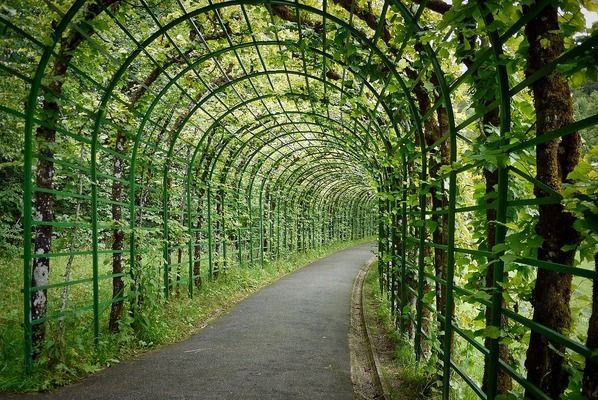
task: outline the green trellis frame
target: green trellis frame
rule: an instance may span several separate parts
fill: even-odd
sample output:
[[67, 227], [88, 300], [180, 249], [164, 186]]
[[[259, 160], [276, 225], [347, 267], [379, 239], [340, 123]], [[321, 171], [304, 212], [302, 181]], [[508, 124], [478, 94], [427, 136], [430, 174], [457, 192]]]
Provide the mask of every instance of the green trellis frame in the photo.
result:
[[[113, 64], [113, 75], [103, 84], [78, 65], [76, 59], [65, 60], [70, 74], [98, 93], [97, 104], [70, 104], [75, 110], [89, 116], [91, 122], [83, 135], [61, 125], [49, 127], [39, 113], [39, 94], [49, 90], [45, 84], [51, 62], [61, 57], [56, 48], [68, 30], [81, 30], [81, 15], [90, 1], [76, 0], [66, 12], [51, 9], [59, 18], [48, 44], [0, 13], [2, 31], [27, 42], [40, 56], [29, 77], [0, 59], [0, 71], [29, 90], [25, 108], [0, 106], [0, 112], [24, 122], [24, 250], [23, 254], [24, 358], [28, 369], [32, 362], [32, 325], [91, 312], [95, 342], [104, 334], [100, 323], [105, 309], [123, 297], [102, 299], [100, 285], [125, 274], [101, 274], [100, 258], [120, 251], [128, 257], [130, 274], [138, 268], [138, 258], [145, 254], [142, 236], [158, 231], [162, 257], [155, 279], [162, 279], [163, 296], [168, 299], [174, 283], [187, 285], [190, 297], [194, 290], [196, 249], [207, 258], [209, 279], [222, 267], [260, 265], [285, 253], [317, 248], [331, 242], [378, 235], [380, 287], [387, 295], [393, 314], [401, 321], [410, 318], [415, 325], [414, 348], [417, 359], [424, 357], [423, 311], [439, 312], [423, 298], [426, 282], [436, 282], [446, 288], [445, 330], [438, 353], [441, 360], [443, 398], [449, 398], [451, 377], [458, 375], [481, 398], [496, 398], [498, 370], [506, 371], [521, 387], [541, 400], [549, 398], [512, 367], [499, 359], [499, 339], [492, 339], [489, 349], [459, 327], [453, 316], [457, 298], [475, 294], [455, 283], [456, 254], [480, 255], [495, 263], [490, 300], [478, 299], [479, 306], [491, 309], [492, 326], [500, 326], [503, 316], [590, 360], [596, 360], [591, 348], [503, 307], [504, 253], [457, 247], [455, 237], [456, 218], [463, 213], [496, 208], [496, 244], [505, 243], [509, 210], [522, 206], [561, 202], [558, 193], [543, 199], [508, 197], [509, 181], [514, 176], [546, 189], [541, 182], [512, 166], [499, 164], [495, 203], [460, 207], [457, 198], [457, 179], [480, 164], [462, 161], [458, 149], [469, 141], [461, 132], [491, 109], [500, 109], [500, 145], [505, 155], [516, 154], [598, 123], [598, 114], [545, 135], [517, 143], [510, 143], [512, 98], [558, 67], [596, 52], [598, 38], [595, 34], [542, 69], [515, 84], [509, 81], [503, 59], [503, 45], [552, 2], [542, 0], [503, 31], [487, 29], [489, 49], [480, 51], [471, 67], [454, 80], [448, 79], [432, 44], [420, 44], [423, 64], [436, 79], [439, 97], [423, 116], [411, 95], [413, 88], [397, 67], [411, 39], [426, 30], [420, 24], [427, 0], [413, 11], [402, 0], [385, 0], [371, 37], [356, 26], [353, 5], [347, 20], [331, 13], [327, 0], [323, 0], [321, 9], [292, 0], [229, 0], [188, 10], [178, 1], [180, 15], [164, 24], [145, 0], [138, 3], [155, 28], [149, 37], [137, 39], [134, 26], [128, 26], [111, 7], [103, 10], [108, 21], [129, 39], [126, 57], [117, 60], [89, 34], [82, 34], [87, 44]], [[39, 157], [33, 130], [41, 125], [56, 130], [59, 137], [87, 147], [90, 156], [88, 166], [61, 159], [59, 150], [52, 161], [61, 168], [79, 170], [91, 180], [89, 194], [37, 187], [34, 183], [35, 163]], [[112, 104], [127, 105], [118, 93], [131, 66], [141, 58], [159, 70], [161, 81], [144, 92], [151, 101], [145, 110], [129, 109], [137, 122], [130, 151], [122, 155], [99, 142], [102, 130], [119, 127], [106, 116]], [[487, 60], [494, 60], [498, 85], [497, 100], [457, 124], [452, 97]], [[32, 320], [30, 300], [33, 292], [91, 283], [92, 304]], [[106, 204], [112, 204], [99, 189], [99, 182], [122, 180], [128, 198], [118, 205], [128, 210], [127, 250], [103, 249], [101, 235], [112, 228], [106, 223]], [[91, 274], [81, 279], [38, 286], [31, 285], [31, 263], [38, 257], [54, 259], [72, 256], [91, 256]], [[191, 59], [170, 34], [185, 23], [201, 35], [194, 19], [210, 14], [214, 15], [228, 43], [213, 50], [204, 40], [204, 54]], [[33, 254], [33, 228], [43, 225], [65, 230], [79, 227], [90, 230], [88, 249]], [[450, 145], [450, 169], [448, 173], [447, 208], [429, 211], [425, 192], [430, 188], [428, 155], [446, 140]], [[273, 7], [286, 7], [294, 12], [298, 40], [281, 39], [275, 30], [271, 41], [256, 36], [246, 8], [266, 8], [274, 25]], [[43, 191], [57, 197], [89, 205], [90, 222], [35, 219], [33, 194]], [[490, 361], [486, 391], [452, 359], [452, 339], [457, 335]], [[403, 19], [406, 33], [396, 54], [389, 55], [378, 43], [390, 8]], [[449, 129], [437, 142], [427, 147], [422, 131], [426, 121], [441, 106], [446, 109]], [[344, 41], [367, 49], [367, 61], [358, 68], [350, 62], [347, 48], [335, 49], [327, 30], [332, 26], [347, 33]], [[250, 40], [236, 44], [226, 29], [219, 12], [239, 7]], [[434, 243], [417, 224], [434, 214], [448, 216], [448, 243]], [[597, 272], [521, 257], [514, 262], [595, 280]], [[150, 52], [157, 39], [167, 40], [182, 61], [182, 68], [162, 65]], [[290, 61], [282, 61], [282, 67], [270, 68], [261, 54], [271, 48], [300, 54], [301, 68], [293, 69]], [[447, 251], [447, 280], [429, 273], [425, 253], [438, 248]], [[127, 164], [129, 174], [124, 180], [107, 173], [100, 164], [100, 158], [117, 157]], [[307, 15], [323, 21], [320, 42], [306, 39], [300, 16]], [[202, 68], [211, 63], [219, 67], [225, 79], [214, 86], [207, 82]], [[391, 80], [398, 86], [403, 99], [402, 109], [393, 110], [387, 102]], [[233, 55], [242, 76], [230, 78], [217, 60]], [[262, 70], [250, 71], [238, 54], [245, 51], [255, 52]], [[205, 89], [197, 99], [185, 88], [184, 78], [191, 74]], [[377, 63], [389, 71], [380, 82], [373, 82], [364, 70]], [[324, 102], [311, 90], [316, 86], [339, 97], [338, 105]], [[406, 295], [410, 290], [416, 298], [415, 314], [403, 315]], [[340, 86], [327, 77], [327, 65], [343, 69]], [[341, 105], [367, 93], [375, 104], [354, 100], [352, 113], [343, 111]], [[188, 238], [179, 244], [172, 230], [177, 216]], [[476, 2], [487, 27], [494, 23], [485, 1]], [[171, 107], [170, 115], [162, 115], [158, 110], [171, 100], [174, 92], [180, 94], [179, 102]], [[231, 123], [239, 113], [251, 116], [253, 122], [235, 128]], [[161, 176], [159, 188], [143, 182], [143, 173]], [[140, 192], [157, 198], [151, 206], [135, 203]], [[379, 154], [396, 155], [400, 166], [382, 164]], [[160, 223], [144, 220], [145, 211], [160, 213]], [[305, 92], [294, 91], [292, 78], [305, 83]], [[199, 126], [193, 119], [199, 113], [212, 122]], [[416, 289], [407, 285], [408, 274], [415, 273]], [[281, 76], [289, 86], [281, 90], [274, 83]], [[174, 251], [181, 251], [181, 261], [173, 262], [170, 258]], [[415, 163], [420, 167], [414, 176], [406, 167]], [[408, 196], [417, 196], [417, 205], [407, 206]], [[182, 134], [194, 128], [194, 142]], [[146, 158], [159, 153], [158, 166]], [[207, 171], [205, 181], [199, 181], [199, 170]], [[348, 81], [359, 81], [358, 88], [349, 88]], [[224, 214], [236, 216], [236, 227]], [[417, 146], [411, 150], [406, 143], [416, 140]], [[199, 229], [194, 226], [198, 218], [205, 222]], [[186, 102], [187, 108], [180, 112], [180, 102]]]

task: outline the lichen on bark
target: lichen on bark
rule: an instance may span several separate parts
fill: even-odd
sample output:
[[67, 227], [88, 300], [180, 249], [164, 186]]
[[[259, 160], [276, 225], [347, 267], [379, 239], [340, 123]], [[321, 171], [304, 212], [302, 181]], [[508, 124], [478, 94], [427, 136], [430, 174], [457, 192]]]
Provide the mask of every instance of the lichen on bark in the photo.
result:
[[[532, 298], [534, 309], [533, 320], [560, 333], [566, 334], [571, 325], [571, 313], [569, 304], [571, 293], [571, 275], [539, 268]], [[545, 336], [534, 330], [531, 335], [525, 363], [528, 373], [528, 380], [553, 398], [559, 398], [568, 385], [569, 375], [564, 365], [564, 345], [549, 341]], [[556, 72], [536, 81], [532, 86], [536, 116], [536, 135], [540, 136], [575, 122], [570, 88], [564, 76]], [[573, 228], [574, 216], [564, 210], [561, 203], [540, 205], [536, 233], [543, 237], [543, 243], [538, 252], [538, 259], [566, 265], [573, 265], [575, 250], [563, 251], [563, 246], [578, 245], [580, 238], [579, 233]], [[581, 141], [578, 133], [573, 133], [561, 138], [538, 144], [536, 148], [536, 178], [557, 192], [562, 192], [562, 184], [568, 181], [567, 176], [579, 162]], [[564, 52], [564, 43], [559, 33], [558, 10], [552, 6], [547, 6], [525, 26], [525, 32], [529, 45], [528, 50], [526, 75], [530, 75], [558, 58]], [[533, 190], [537, 198], [543, 198], [550, 195], [538, 187]], [[524, 8], [524, 12], [529, 12], [533, 4]]]

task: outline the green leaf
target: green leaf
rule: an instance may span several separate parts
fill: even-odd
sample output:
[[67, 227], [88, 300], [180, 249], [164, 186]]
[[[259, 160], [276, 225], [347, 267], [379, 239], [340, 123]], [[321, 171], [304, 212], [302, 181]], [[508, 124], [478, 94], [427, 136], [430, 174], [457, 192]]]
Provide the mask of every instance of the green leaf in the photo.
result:
[[494, 253], [498, 253], [504, 251], [506, 251], [508, 247], [507, 247], [506, 243], [499, 243], [495, 245], [494, 245], [492, 249], [493, 254]]
[[582, 160], [574, 169], [573, 171], [568, 174], [568, 179], [579, 181], [587, 181], [589, 176], [593, 169], [591, 164], [587, 160]]
[[569, 244], [561, 247], [561, 249], [563, 252], [567, 252], [572, 251], [577, 249], [578, 245], [576, 244]]
[[598, 12], [598, 0], [582, 0], [583, 5], [588, 11], [597, 12]]
[[484, 336], [493, 339], [497, 339], [501, 337], [501, 331], [499, 327], [495, 326], [487, 326], [484, 330]]
[[502, 261], [506, 264], [509, 264], [516, 260], [518, 258], [516, 255], [510, 254], [505, 254], [500, 257]]

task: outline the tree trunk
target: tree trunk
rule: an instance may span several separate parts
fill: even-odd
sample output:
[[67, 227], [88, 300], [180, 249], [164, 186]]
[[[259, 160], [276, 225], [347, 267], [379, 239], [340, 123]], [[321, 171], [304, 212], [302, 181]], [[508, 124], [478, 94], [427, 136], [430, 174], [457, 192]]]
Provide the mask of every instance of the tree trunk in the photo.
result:
[[203, 236], [201, 230], [203, 226], [203, 189], [201, 189], [199, 194], [198, 192], [197, 216], [195, 236], [194, 259], [193, 268], [194, 281], [195, 287], [199, 289], [202, 285], [201, 270], [201, 243]]
[[[421, 354], [425, 356], [429, 354], [429, 345], [424, 336], [425, 333], [429, 338], [430, 322], [430, 310], [422, 304], [421, 309], [421, 329], [422, 333], [421, 337], [420, 348]], [[422, 299], [418, 300], [423, 302], [427, 294], [430, 293], [431, 287], [428, 281], [425, 276], [421, 278], [424, 280], [423, 293]], [[431, 257], [432, 252], [430, 247], [425, 247], [424, 250], [425, 257]], [[425, 226], [421, 228], [425, 230]]]
[[[53, 179], [54, 165], [52, 161], [54, 154], [50, 145], [55, 142], [56, 130], [44, 127], [39, 127], [36, 132], [36, 138], [39, 144], [37, 169], [36, 174], [36, 187], [46, 189], [53, 189]], [[37, 191], [34, 194], [34, 209], [38, 220], [45, 222], [50, 222], [54, 220], [54, 194]], [[51, 253], [53, 228], [49, 225], [37, 225], [34, 231], [34, 255]], [[50, 257], [35, 257], [33, 263], [31, 284], [33, 287], [49, 284]], [[32, 291], [31, 296], [31, 321], [42, 318], [46, 315], [48, 306], [47, 301], [47, 289]], [[32, 325], [33, 358], [37, 358], [40, 354], [45, 337], [45, 323]], [[55, 123], [59, 105], [53, 101], [44, 101], [44, 113], [53, 115], [52, 119]], [[56, 81], [54, 87], [61, 88], [62, 82]]]
[[[119, 322], [122, 318], [124, 307], [122, 296], [124, 295], [124, 281], [120, 275], [124, 270], [123, 262], [124, 240], [124, 232], [119, 224], [123, 222], [121, 205], [116, 204], [112, 204], [112, 219], [115, 226], [112, 232], [112, 272], [114, 276], [112, 280], [113, 287], [112, 302], [109, 321], [109, 330], [112, 332], [118, 332], [119, 328]], [[137, 103], [150, 87], [159, 77], [161, 72], [165, 70], [169, 65], [182, 62], [185, 59], [180, 55], [177, 57], [172, 57], [168, 59], [163, 67], [157, 67], [153, 69], [143, 82], [129, 97], [128, 110], [133, 109]], [[124, 169], [123, 160], [118, 156], [114, 156], [113, 165], [113, 176], [117, 179], [113, 180], [112, 189], [111, 200], [115, 202], [122, 202], [122, 195], [123, 185], [118, 179], [123, 179], [124, 173]], [[114, 145], [115, 152], [124, 156], [127, 138], [125, 132], [119, 128]]]
[[[432, 188], [432, 201], [434, 210], [444, 210], [448, 209], [448, 199], [445, 193], [442, 180], [438, 179], [440, 168], [444, 165], [450, 165], [450, 151], [448, 139], [438, 146], [440, 147], [439, 152], [440, 160], [431, 165], [430, 172], [430, 178], [436, 180], [438, 185]], [[432, 218], [437, 224], [436, 230], [433, 233], [433, 242], [445, 246], [448, 244], [448, 216], [445, 214], [434, 214]], [[434, 250], [434, 265], [436, 277], [441, 279], [446, 280], [447, 276], [447, 261], [448, 263], [447, 250], [436, 248]], [[436, 283], [436, 304], [438, 316], [445, 315], [447, 292], [447, 285]], [[448, 121], [446, 111], [442, 106], [437, 111], [439, 132], [438, 131], [437, 139], [442, 137], [448, 130]], [[451, 321], [439, 322], [441, 331], [445, 331], [445, 324]]]
[[[124, 293], [124, 281], [120, 275], [124, 271], [123, 264], [124, 232], [119, 224], [122, 224], [122, 211], [120, 205], [113, 203], [112, 208], [112, 217], [115, 228], [112, 232], [112, 273], [115, 275], [112, 280], [113, 291], [112, 294], [112, 302], [109, 321], [109, 331], [114, 332], [119, 332], [119, 323], [122, 317], [123, 309], [123, 302], [122, 297]], [[116, 179], [113, 180], [111, 197], [114, 202], [121, 202], [123, 185], [120, 181], [123, 176], [123, 160], [115, 155], [113, 166], [113, 174]], [[119, 129], [115, 142], [115, 148], [118, 154], [124, 154], [126, 135]]]
[[[491, 252], [496, 243], [496, 209], [492, 208], [486, 208], [486, 242], [487, 250]], [[503, 369], [499, 367], [497, 370], [497, 384], [496, 389], [498, 394], [507, 394], [512, 388], [512, 379], [508, 373]], [[485, 181], [485, 191], [487, 196], [496, 192], [495, 186], [498, 184], [498, 171], [484, 168], [483, 173]], [[500, 124], [500, 116], [498, 108], [486, 113], [483, 118], [482, 136], [485, 137], [484, 129], [487, 127], [498, 127]], [[485, 287], [489, 289], [494, 287], [494, 262], [487, 266], [485, 277]], [[508, 364], [511, 359], [510, 351], [507, 346], [503, 344], [499, 344], [499, 358]], [[482, 388], [485, 392], [487, 391], [488, 375], [489, 365], [486, 357], [484, 369]], [[492, 321], [491, 308], [487, 307], [485, 311], [485, 318], [486, 326], [492, 326]], [[485, 347], [489, 349], [491, 346], [491, 338], [484, 338]], [[501, 318], [501, 328], [507, 325], [508, 319], [503, 315]], [[476, 79], [476, 85], [480, 86], [483, 83]], [[502, 307], [507, 306], [503, 298]], [[487, 100], [485, 106], [491, 101]]]
[[[586, 362], [582, 384], [582, 394], [591, 400], [595, 400], [598, 399], [598, 362], [586, 360]], [[586, 346], [595, 352], [598, 347], [598, 279], [594, 278], [593, 282], [592, 311], [588, 328]], [[595, 271], [598, 271], [598, 252], [596, 252], [594, 257], [595, 265]]]
[[[197, 204], [197, 216], [195, 237], [194, 260], [193, 268], [194, 282], [195, 286], [199, 289], [202, 285], [201, 270], [201, 241], [203, 237], [201, 230], [202, 229], [204, 220], [203, 215], [203, 197], [205, 193], [205, 188], [200, 186], [196, 193], [198, 203]], [[205, 162], [207, 162], [200, 176], [199, 181], [200, 183], [204, 183], [207, 179], [208, 174], [210, 170], [210, 165], [215, 151], [213, 149], [202, 153], [201, 159], [197, 164], [196, 170], [199, 174], [201, 165]], [[212, 137], [211, 135], [207, 137], [207, 139], [205, 146], [206, 149], [210, 149], [212, 141]], [[197, 179], [194, 179], [194, 186], [197, 187]]]
[[[410, 67], [405, 70], [408, 77], [416, 82], [413, 91], [417, 100], [419, 109], [421, 115], [425, 115], [431, 109], [430, 97], [421, 80], [417, 81], [418, 73]], [[423, 124], [425, 146], [431, 146], [439, 137], [440, 129], [436, 120], [432, 115]], [[429, 309], [426, 307], [422, 307], [422, 331], [426, 333], [429, 332]], [[429, 176], [432, 181], [437, 174], [437, 169], [436, 162], [430, 157], [429, 165], [430, 171]], [[428, 203], [434, 211], [435, 205], [436, 190], [432, 186], [431, 191], [431, 199]], [[432, 257], [432, 248], [427, 245], [424, 249], [425, 257]], [[431, 289], [427, 280], [424, 276], [424, 294], [428, 294]], [[421, 347], [422, 353], [426, 353], [428, 349], [427, 343], [422, 338]], [[432, 221], [438, 222], [438, 215], [431, 215]], [[440, 294], [439, 285], [435, 284], [437, 294]], [[421, 229], [427, 230], [424, 224]], [[433, 236], [433, 240], [438, 239]], [[438, 295], [435, 300], [439, 300]]]
[[[570, 329], [571, 318], [569, 305], [571, 290], [571, 275], [538, 268], [537, 277], [533, 293], [532, 302], [534, 309], [533, 320], [560, 333], [565, 333]], [[563, 345], [556, 343], [551, 343], [540, 333], [532, 331], [525, 364], [528, 372], [528, 380], [553, 398], [559, 398], [568, 385], [569, 376], [563, 365], [564, 360], [561, 355], [565, 349]], [[571, 124], [574, 120], [571, 93], [567, 82], [560, 74], [556, 72], [537, 81], [533, 85], [537, 136]], [[561, 204], [539, 205], [539, 217], [535, 232], [545, 238], [538, 254], [538, 259], [572, 266], [575, 251], [562, 251], [564, 245], [575, 245], [579, 243], [579, 233], [573, 228], [574, 216], [564, 211]], [[559, 193], [569, 173], [580, 159], [580, 137], [577, 132], [560, 139], [537, 145], [536, 150], [537, 179]], [[563, 41], [559, 34], [558, 15], [557, 8], [549, 6], [526, 25], [525, 32], [529, 43], [527, 72], [528, 76], [560, 56], [564, 51]], [[537, 198], [547, 197], [545, 192], [538, 187], [533, 190]], [[524, 6], [524, 13], [529, 10]]]
[[[52, 80], [48, 85], [49, 91], [44, 92], [44, 98], [42, 106], [46, 126], [41, 126], [36, 129], [35, 137], [38, 144], [38, 158], [35, 181], [38, 188], [52, 190], [53, 184], [54, 164], [52, 160], [54, 156], [52, 147], [56, 139], [56, 129], [60, 109], [57, 101], [62, 95], [62, 88], [69, 64], [74, 52], [86, 37], [93, 35], [94, 30], [90, 22], [109, 5], [117, 0], [102, 0], [90, 4], [84, 12], [83, 19], [78, 28], [71, 30], [69, 34], [61, 39], [58, 51], [52, 70]], [[37, 221], [50, 222], [54, 221], [54, 194], [35, 191], [33, 201]], [[51, 253], [53, 229], [51, 225], [37, 225], [34, 230], [33, 254], [37, 255]], [[31, 280], [32, 287], [49, 284], [50, 259], [46, 257], [36, 257], [33, 262]], [[48, 306], [47, 295], [47, 290], [35, 290], [31, 294], [31, 319], [36, 320], [42, 318], [46, 315]], [[32, 332], [33, 358], [38, 358], [45, 336], [45, 323], [33, 325]]]

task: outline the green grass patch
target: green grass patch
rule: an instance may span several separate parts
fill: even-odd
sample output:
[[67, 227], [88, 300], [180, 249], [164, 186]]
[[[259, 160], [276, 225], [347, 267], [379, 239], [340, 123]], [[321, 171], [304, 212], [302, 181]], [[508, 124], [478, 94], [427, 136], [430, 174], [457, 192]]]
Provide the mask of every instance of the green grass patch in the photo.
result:
[[368, 325], [371, 331], [377, 331], [385, 334], [390, 341], [394, 349], [392, 360], [388, 361], [381, 359], [383, 374], [389, 384], [391, 399], [424, 399], [437, 398], [433, 387], [437, 377], [432, 362], [424, 361], [417, 362], [412, 344], [398, 332], [396, 328], [385, 300], [381, 298], [379, 290], [378, 271], [374, 264], [367, 273], [364, 284], [365, 310], [374, 322], [377, 326]]
[[[0, 306], [2, 313], [0, 321], [0, 392], [20, 392], [43, 391], [71, 383], [113, 364], [129, 359], [152, 348], [180, 341], [200, 330], [206, 323], [230, 309], [233, 305], [261, 288], [317, 259], [342, 249], [362, 243], [372, 242], [372, 238], [349, 242], [338, 242], [321, 249], [292, 255], [284, 259], [266, 263], [264, 267], [252, 266], [242, 268], [232, 267], [222, 271], [217, 279], [211, 281], [205, 279], [201, 289], [195, 292], [193, 298], [189, 298], [184, 287], [168, 301], [163, 300], [160, 284], [155, 284], [154, 292], [149, 291], [144, 303], [142, 315], [134, 321], [127, 316], [121, 325], [121, 332], [114, 334], [107, 332], [108, 308], [101, 313], [102, 333], [98, 346], [94, 346], [91, 312], [82, 313], [64, 320], [64, 329], [59, 328], [59, 321], [48, 322], [46, 346], [41, 357], [36, 363], [31, 374], [25, 374], [23, 359], [23, 334], [21, 323], [23, 316], [23, 298], [20, 290], [22, 285], [22, 262], [16, 261], [0, 260], [0, 272], [2, 279]], [[70, 294], [70, 303], [83, 304], [90, 301], [89, 292], [82, 290]]]

